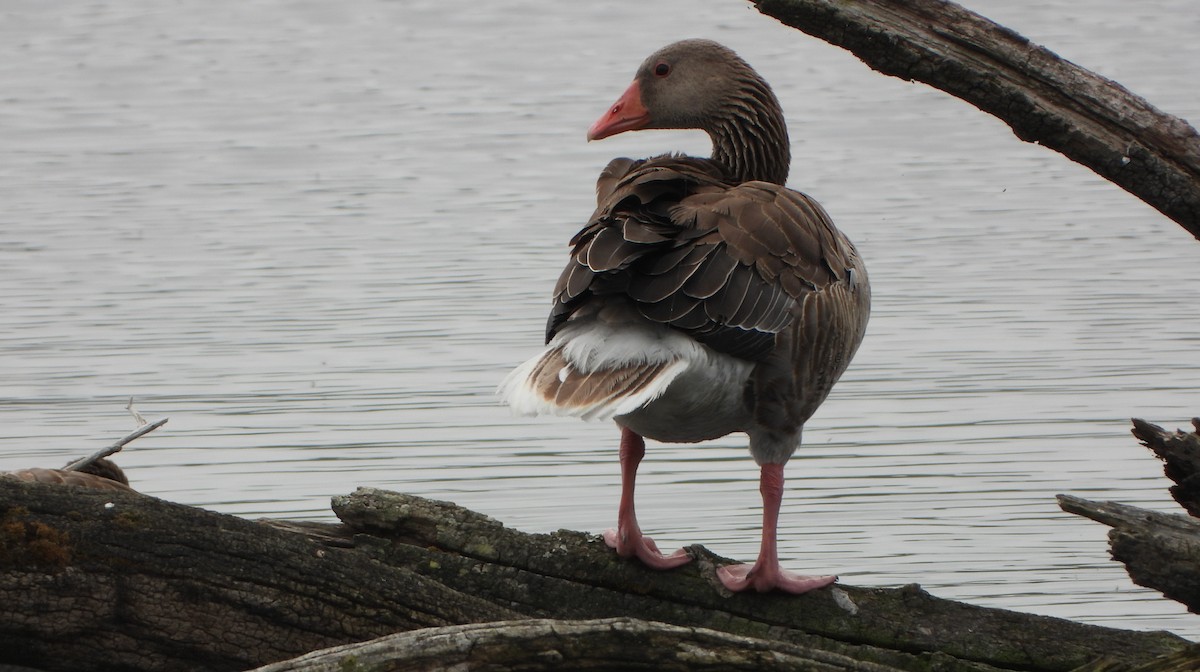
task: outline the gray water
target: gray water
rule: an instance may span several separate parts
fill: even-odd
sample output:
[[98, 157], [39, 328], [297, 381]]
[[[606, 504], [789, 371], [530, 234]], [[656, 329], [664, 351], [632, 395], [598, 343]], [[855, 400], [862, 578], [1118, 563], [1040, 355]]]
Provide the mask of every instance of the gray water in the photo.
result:
[[[0, 12], [0, 469], [59, 465], [134, 429], [124, 404], [170, 423], [118, 456], [137, 488], [151, 495], [243, 516], [331, 520], [328, 498], [367, 485], [457, 501], [526, 531], [601, 530], [614, 522], [618, 487], [615, 428], [565, 419], [513, 418], [492, 394], [505, 372], [538, 349], [551, 286], [565, 260], [566, 242], [591, 211], [595, 176], [611, 156], [708, 150], [703, 135], [644, 132], [586, 144], [583, 131], [621, 92], [645, 54], [673, 39], [705, 35], [733, 46], [774, 84], [787, 112], [794, 141], [792, 185], [817, 196], [859, 246], [870, 268], [876, 302], [868, 336], [849, 372], [806, 429], [806, 445], [791, 463], [780, 533], [783, 562], [795, 570], [838, 573], [847, 584], [891, 586], [917, 581], [938, 596], [1119, 626], [1200, 635], [1200, 623], [1180, 606], [1135, 586], [1108, 556], [1103, 526], [1059, 512], [1053, 496], [1061, 492], [1175, 512], [1159, 463], [1127, 433], [1131, 415], [1179, 428], [1200, 411], [1200, 243], [1141, 202], [1051, 151], [1020, 142], [999, 122], [938, 91], [875, 74], [849, 54], [776, 23], [736, 0], [607, 3], [314, 1], [53, 3], [6, 0]], [[966, 4], [1187, 119], [1200, 120], [1200, 19], [1192, 0], [1094, 1], [972, 0]], [[643, 526], [665, 547], [701, 542], [725, 556], [752, 559], [759, 535], [757, 472], [738, 435], [701, 446], [652, 445], [642, 470], [638, 500]]]

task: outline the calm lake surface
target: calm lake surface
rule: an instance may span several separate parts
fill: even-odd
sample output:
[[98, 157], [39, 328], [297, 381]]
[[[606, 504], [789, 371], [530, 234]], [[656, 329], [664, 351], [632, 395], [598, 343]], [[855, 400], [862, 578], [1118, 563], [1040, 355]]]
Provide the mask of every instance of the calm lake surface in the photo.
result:
[[[645, 55], [675, 38], [705, 36], [730, 44], [769, 79], [785, 106], [794, 143], [791, 185], [816, 196], [863, 251], [876, 297], [868, 336], [851, 369], [806, 429], [806, 444], [790, 464], [779, 540], [785, 566], [839, 574], [849, 585], [888, 586], [917, 582], [938, 596], [1104, 624], [1200, 636], [1200, 618], [1132, 582], [1107, 555], [1106, 527], [1060, 512], [1056, 492], [1177, 512], [1158, 462], [1128, 434], [1130, 416], [1181, 428], [1200, 411], [1200, 242], [1141, 202], [1053, 152], [1020, 142], [1002, 123], [941, 92], [874, 73], [847, 53], [781, 25], [736, 0], [589, 3], [289, 0], [53, 3], [8, 0], [0, 11], [0, 467], [57, 466], [101, 447], [135, 428], [124, 407], [131, 396], [144, 416], [171, 422], [118, 455], [135, 486], [154, 496], [248, 517], [331, 520], [329, 496], [373, 486], [459, 502], [526, 531], [601, 530], [615, 522], [618, 488], [615, 427], [566, 419], [512, 417], [492, 394], [503, 374], [539, 348], [552, 283], [566, 259], [566, 242], [592, 210], [594, 179], [610, 157], [678, 150], [707, 154], [707, 139], [691, 132], [629, 134], [589, 145], [584, 130], [620, 94]], [[1192, 1], [967, 0], [966, 5], [1129, 87], [1169, 113], [1200, 121], [1200, 15]], [[753, 559], [760, 534], [757, 471], [739, 435], [699, 446], [651, 445], [639, 479], [639, 515], [662, 548], [699, 542], [726, 556]]]

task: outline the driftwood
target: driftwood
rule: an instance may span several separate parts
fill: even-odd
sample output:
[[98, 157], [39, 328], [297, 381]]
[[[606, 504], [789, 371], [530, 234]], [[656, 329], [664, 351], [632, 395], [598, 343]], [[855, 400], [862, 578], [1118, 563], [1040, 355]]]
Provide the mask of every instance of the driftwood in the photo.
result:
[[[575, 532], [525, 534], [456, 505], [376, 490], [364, 490], [333, 500], [341, 524], [296, 524], [256, 522], [176, 504], [130, 492], [101, 491], [0, 478], [0, 663], [49, 670], [239, 670], [287, 659], [312, 651], [414, 630], [411, 641], [476, 637], [498, 647], [496, 656], [514, 655], [495, 642], [518, 637], [500, 624], [464, 633], [445, 626], [540, 619], [583, 621], [618, 618], [639, 620], [571, 625], [653, 670], [662, 651], [630, 648], [619, 628], [643, 628], [649, 643], [675, 636], [663, 624], [685, 628], [687, 636], [672, 647], [730, 656], [739, 636], [752, 648], [778, 642], [779, 655], [813, 659], [812, 669], [974, 672], [1100, 670], [1128, 670], [1169, 654], [1194, 656], [1183, 639], [1167, 633], [1133, 632], [941, 600], [916, 587], [866, 588], [838, 585], [805, 596], [722, 594], [713, 568], [728, 561], [698, 546], [689, 549], [698, 561], [671, 572], [656, 572], [617, 558], [596, 536]], [[521, 649], [543, 665], [557, 655], [579, 662], [543, 625], [529, 623]], [[344, 667], [357, 654], [333, 654]]]
[[924, 82], [951, 94], [1006, 122], [1021, 139], [1050, 147], [1134, 194], [1200, 239], [1200, 134], [1185, 121], [1160, 111], [1120, 85], [1065, 60], [1012, 31], [946, 0], [752, 0], [760, 11], [798, 29], [851, 51], [876, 71], [905, 79]]
[[1163, 461], [1165, 475], [1176, 484], [1170, 488], [1170, 492], [1176, 501], [1184, 507], [1190, 515], [1200, 517], [1200, 418], [1192, 418], [1193, 432], [1176, 431], [1168, 432], [1162, 428], [1139, 419], [1133, 419], [1134, 428], [1132, 432], [1141, 442]]
[[1168, 432], [1157, 426], [1135, 418], [1133, 434], [1163, 460], [1166, 475], [1177, 484], [1170, 489], [1177, 501], [1189, 511], [1190, 516], [1157, 512], [1113, 502], [1095, 502], [1064, 495], [1059, 496], [1059, 504], [1065, 511], [1084, 516], [1113, 528], [1108, 535], [1113, 558], [1124, 563], [1131, 578], [1137, 584], [1158, 590], [1168, 597], [1185, 605], [1194, 613], [1200, 613], [1200, 518], [1196, 518], [1200, 496], [1196, 469], [1200, 466], [1200, 418], [1193, 419], [1194, 432]]
[[1078, 514], [1114, 528], [1108, 533], [1113, 559], [1124, 562], [1134, 583], [1158, 590], [1170, 598], [1184, 604], [1194, 613], [1200, 613], [1200, 521], [1185, 515], [1161, 513], [1113, 502], [1096, 502], [1059, 494], [1059, 504], [1066, 512]]

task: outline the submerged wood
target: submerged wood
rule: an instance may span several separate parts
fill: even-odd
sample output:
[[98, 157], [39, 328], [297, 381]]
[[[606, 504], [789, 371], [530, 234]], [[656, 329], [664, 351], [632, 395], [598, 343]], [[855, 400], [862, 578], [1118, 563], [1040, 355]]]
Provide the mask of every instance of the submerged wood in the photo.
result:
[[432, 637], [447, 626], [530, 619], [585, 620], [627, 618], [780, 643], [781, 655], [804, 649], [907, 672], [1024, 670], [1068, 672], [1100, 659], [1123, 670], [1184, 649], [1187, 641], [1166, 633], [1131, 632], [937, 599], [917, 587], [863, 588], [840, 584], [803, 596], [722, 593], [713, 567], [727, 561], [696, 545], [689, 550], [698, 561], [674, 571], [656, 572], [617, 558], [597, 536], [576, 532], [527, 534], [453, 504], [367, 488], [333, 500], [342, 524], [255, 522], [127, 492], [112, 492], [0, 479], [0, 663], [49, 670], [243, 670], [311, 652], [417, 629]]
[[1044, 145], [1085, 166], [1130, 192], [1200, 238], [1200, 134], [1186, 121], [1163, 112], [1119, 84], [1080, 67], [1012, 31], [947, 0], [752, 0], [760, 11], [788, 25], [850, 51], [875, 70], [885, 74], [929, 84], [959, 98], [1006, 122], [1020, 139]]

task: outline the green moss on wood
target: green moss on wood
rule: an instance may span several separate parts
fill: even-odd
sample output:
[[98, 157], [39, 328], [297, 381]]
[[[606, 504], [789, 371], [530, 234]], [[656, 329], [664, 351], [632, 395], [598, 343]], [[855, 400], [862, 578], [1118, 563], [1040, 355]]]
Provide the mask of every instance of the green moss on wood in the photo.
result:
[[68, 534], [42, 522], [32, 519], [29, 511], [23, 507], [9, 507], [0, 520], [0, 566], [11, 567], [34, 567], [56, 573], [63, 570], [70, 562], [72, 557], [72, 548]]

